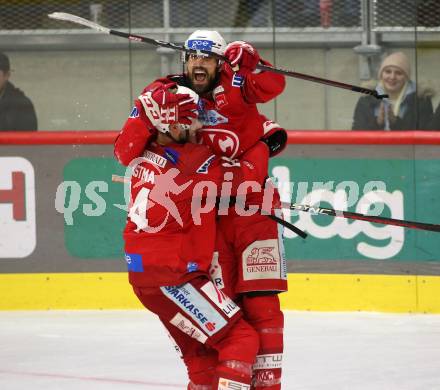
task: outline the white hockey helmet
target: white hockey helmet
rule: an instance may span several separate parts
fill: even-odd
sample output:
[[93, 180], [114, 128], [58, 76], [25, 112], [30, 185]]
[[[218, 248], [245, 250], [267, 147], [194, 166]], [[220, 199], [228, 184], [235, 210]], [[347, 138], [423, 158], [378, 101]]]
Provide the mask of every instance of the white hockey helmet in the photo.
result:
[[[184, 47], [188, 49], [202, 50], [215, 53], [219, 55], [224, 55], [227, 44], [223, 37], [216, 31], [212, 30], [197, 30], [189, 36], [185, 42]], [[184, 55], [184, 63], [186, 60], [188, 55]]]

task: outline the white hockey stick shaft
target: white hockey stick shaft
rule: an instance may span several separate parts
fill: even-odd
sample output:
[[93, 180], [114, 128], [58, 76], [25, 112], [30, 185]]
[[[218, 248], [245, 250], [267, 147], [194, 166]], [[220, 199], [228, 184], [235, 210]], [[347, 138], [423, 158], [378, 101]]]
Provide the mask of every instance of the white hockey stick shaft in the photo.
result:
[[112, 182], [126, 183], [130, 183], [130, 179], [126, 178], [126, 177], [113, 174], [112, 177]]
[[68, 21], [85, 26], [104, 33], [110, 34], [110, 29], [93, 22], [78, 16], [72, 14], [60, 12], [55, 12], [48, 15], [50, 18], [58, 20]]
[[[88, 27], [97, 31], [103, 32], [107, 34], [114, 35], [128, 39], [133, 41], [146, 43], [181, 51], [187, 52], [207, 54], [213, 54], [213, 53], [207, 51], [201, 50], [196, 50], [186, 49], [185, 47], [168, 42], [161, 41], [146, 37], [107, 28], [98, 24], [78, 16], [72, 14], [59, 12], [55, 12], [48, 15], [50, 18], [58, 20], [67, 21], [82, 25]], [[224, 59], [222, 56], [216, 55], [214, 55], [222, 59]]]

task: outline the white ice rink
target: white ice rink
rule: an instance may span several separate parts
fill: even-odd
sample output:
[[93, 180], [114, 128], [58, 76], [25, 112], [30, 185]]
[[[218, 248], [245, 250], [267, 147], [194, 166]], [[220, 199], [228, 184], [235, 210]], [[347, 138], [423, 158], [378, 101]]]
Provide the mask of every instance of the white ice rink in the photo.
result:
[[[156, 318], [146, 311], [40, 311], [36, 312], [0, 312], [0, 390], [96, 390], [107, 389], [132, 390], [165, 390], [186, 389], [185, 371], [176, 353]], [[317, 389], [346, 390], [366, 389], [373, 390], [440, 390], [440, 315], [398, 315], [367, 313], [332, 313], [286, 312], [285, 360], [284, 365], [284, 390], [313, 390]]]

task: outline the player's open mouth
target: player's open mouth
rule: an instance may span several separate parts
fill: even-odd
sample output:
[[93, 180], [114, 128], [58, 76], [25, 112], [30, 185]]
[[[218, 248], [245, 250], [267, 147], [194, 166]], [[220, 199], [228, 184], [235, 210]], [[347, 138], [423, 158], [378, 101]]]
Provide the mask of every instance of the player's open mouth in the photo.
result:
[[199, 82], [201, 83], [206, 81], [208, 76], [206, 72], [206, 71], [199, 69], [198, 70], [194, 70], [193, 74], [194, 80], [194, 81]]

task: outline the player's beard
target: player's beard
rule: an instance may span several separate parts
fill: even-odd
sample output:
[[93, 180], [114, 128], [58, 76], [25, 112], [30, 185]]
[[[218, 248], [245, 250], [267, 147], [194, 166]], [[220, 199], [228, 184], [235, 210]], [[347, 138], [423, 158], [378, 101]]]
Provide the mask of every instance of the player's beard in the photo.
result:
[[[195, 67], [190, 74], [188, 72], [187, 78], [191, 89], [197, 93], [201, 95], [211, 91], [214, 87], [217, 77], [217, 71], [213, 74], [208, 73], [205, 68], [201, 67]], [[203, 71], [205, 74], [205, 79], [202, 83], [198, 83], [195, 75], [196, 71]]]

